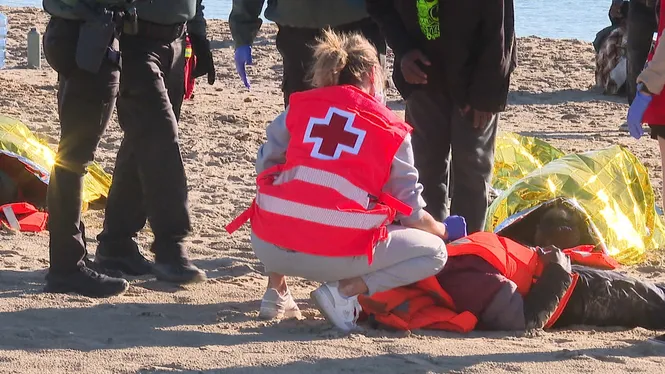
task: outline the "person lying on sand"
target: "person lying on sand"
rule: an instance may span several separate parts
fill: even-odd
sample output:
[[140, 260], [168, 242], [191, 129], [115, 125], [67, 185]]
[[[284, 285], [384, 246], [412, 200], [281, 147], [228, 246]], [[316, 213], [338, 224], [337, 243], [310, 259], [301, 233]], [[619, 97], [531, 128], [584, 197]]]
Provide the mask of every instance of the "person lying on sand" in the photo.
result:
[[[423, 328], [430, 327], [456, 331], [485, 330], [524, 330], [536, 328], [560, 328], [575, 325], [637, 327], [652, 329], [665, 329], [665, 284], [650, 284], [614, 271], [601, 270], [615, 267], [617, 263], [604, 254], [586, 251], [579, 247], [582, 224], [576, 214], [562, 205], [549, 208], [538, 222], [533, 238], [536, 250], [492, 233], [475, 233], [447, 245], [449, 258], [444, 268], [435, 277], [437, 282], [426, 291], [448, 297], [454, 306], [454, 313], [444, 313], [440, 309], [424, 308], [423, 299], [405, 298], [407, 294], [413, 295], [412, 290], [400, 288], [369, 298], [361, 298], [362, 309], [379, 323], [397, 328]], [[381, 309], [385, 305], [393, 305], [393, 310]], [[558, 248], [576, 248], [563, 251]], [[431, 305], [437, 304], [432, 297]]]
[[[258, 173], [256, 198], [250, 208], [226, 228], [231, 233], [249, 219], [252, 225], [252, 248], [271, 278], [262, 305], [262, 313], [299, 315], [283, 276], [295, 276], [324, 283], [310, 295], [323, 315], [338, 328], [348, 332], [355, 328], [360, 309], [357, 299], [358, 294], [372, 294], [416, 282], [439, 272], [447, 259], [444, 240], [458, 238], [466, 234], [464, 220], [459, 217], [451, 217], [444, 223], [439, 222], [423, 209], [422, 188], [414, 165], [409, 126], [395, 115], [382, 101], [384, 78], [375, 47], [359, 34], [340, 34], [327, 30], [314, 50], [315, 61], [311, 73], [314, 90], [291, 94], [289, 107], [267, 127], [267, 141], [259, 150], [256, 167]], [[397, 218], [401, 225], [391, 224]]]

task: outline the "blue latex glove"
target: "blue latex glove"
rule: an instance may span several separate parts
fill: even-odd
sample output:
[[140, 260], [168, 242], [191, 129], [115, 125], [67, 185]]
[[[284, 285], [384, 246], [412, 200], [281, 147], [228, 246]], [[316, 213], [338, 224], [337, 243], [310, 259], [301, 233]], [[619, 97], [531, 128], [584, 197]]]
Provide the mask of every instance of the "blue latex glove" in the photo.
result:
[[652, 99], [652, 96], [642, 92], [643, 85], [641, 83], [637, 88], [637, 94], [630, 107], [627, 116], [627, 121], [630, 135], [636, 139], [640, 139], [644, 133], [642, 125], [643, 116]]
[[446, 218], [443, 223], [446, 227], [446, 230], [448, 234], [448, 241], [454, 241], [463, 237], [467, 236], [467, 227], [466, 223], [465, 218], [461, 216], [454, 215]]
[[250, 45], [244, 45], [236, 48], [234, 57], [236, 66], [236, 70], [246, 88], [250, 90], [250, 85], [249, 81], [247, 77], [246, 69], [246, 65], [252, 65], [252, 54]]

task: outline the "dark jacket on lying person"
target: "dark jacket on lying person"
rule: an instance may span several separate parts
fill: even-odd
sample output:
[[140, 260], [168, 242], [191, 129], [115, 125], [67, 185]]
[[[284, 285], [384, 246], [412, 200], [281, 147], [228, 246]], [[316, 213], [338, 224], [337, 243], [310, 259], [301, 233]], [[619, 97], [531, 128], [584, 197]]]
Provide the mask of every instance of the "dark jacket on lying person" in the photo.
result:
[[579, 245], [581, 224], [571, 213], [554, 207], [543, 215], [534, 235], [534, 242], [551, 250], [540, 255], [544, 268], [539, 278], [524, 297], [517, 292], [517, 285], [479, 256], [470, 255], [450, 257], [445, 267], [437, 276], [440, 285], [451, 297], [458, 311], [469, 311], [479, 318], [477, 328], [491, 330], [521, 330], [544, 327], [559, 305], [564, 295], [573, 282], [573, 273], [578, 276], [577, 282], [559, 317], [552, 327], [559, 328], [574, 325], [640, 327], [651, 329], [665, 329], [665, 284], [654, 284], [641, 281], [614, 271], [596, 269], [587, 266], [571, 265], [571, 260], [556, 247], [568, 248]]
[[498, 330], [523, 330], [564, 327], [574, 325], [641, 327], [652, 329], [665, 329], [665, 284], [647, 283], [607, 269], [616, 269], [618, 263], [595, 245], [587, 245], [594, 240], [587, 237], [586, 219], [579, 212], [563, 203], [547, 207], [519, 223], [520, 230], [502, 231], [505, 236], [484, 232], [474, 233], [446, 245], [449, 257], [445, 266], [437, 275], [413, 284], [359, 299], [364, 313], [373, 325], [404, 330], [428, 328], [460, 332], [468, 332], [475, 329]]
[[510, 79], [510, 75], [517, 65], [515, 42], [513, 0], [467, 0], [463, 1], [425, 0], [367, 0], [367, 11], [380, 27], [395, 55], [393, 78], [395, 85], [405, 99], [417, 86], [406, 83], [399, 64], [404, 55], [417, 48], [429, 58], [431, 65], [421, 67], [428, 77], [427, 89], [438, 91], [445, 90], [461, 109], [469, 105], [474, 109], [486, 112], [497, 113], [505, 110]]
[[[572, 280], [571, 275], [558, 264], [552, 263], [547, 267], [538, 281], [524, 299], [517, 291], [516, 285], [497, 271], [481, 258], [476, 256], [462, 256], [449, 259], [444, 269], [436, 276], [440, 284], [452, 297], [458, 310], [467, 310], [477, 316], [479, 320], [478, 329], [491, 330], [522, 330], [543, 326], [546, 319], [542, 316], [549, 316]], [[571, 265], [571, 271], [579, 275], [579, 279], [571, 297], [561, 315], [553, 327], [560, 328], [575, 325], [637, 327], [652, 329], [665, 329], [665, 284], [652, 284], [629, 277], [615, 271], [600, 270], [578, 265]]]

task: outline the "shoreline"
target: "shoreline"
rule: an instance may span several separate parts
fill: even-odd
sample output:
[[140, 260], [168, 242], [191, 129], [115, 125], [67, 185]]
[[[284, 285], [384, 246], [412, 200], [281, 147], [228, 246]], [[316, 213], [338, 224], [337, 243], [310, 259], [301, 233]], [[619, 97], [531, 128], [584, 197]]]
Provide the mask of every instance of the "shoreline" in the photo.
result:
[[[589, 40], [585, 39], [568, 37], [564, 37], [558, 38], [535, 35], [536, 34], [530, 35], [518, 36], [518, 39], [537, 38], [549, 40], [554, 40], [571, 41], [578, 40], [587, 43], [592, 43], [595, 36], [595, 32], [594, 34]], [[1, 9], [5, 8], [16, 9], [20, 9], [24, 8], [35, 9], [43, 12], [43, 8], [26, 5], [24, 6], [18, 6], [0, 5], [0, 11], [0, 12], [4, 12]], [[206, 17], [207, 20], [212, 21], [212, 20], [217, 21], [228, 22], [228, 16], [221, 18], [210, 18]], [[262, 13], [261, 17], [264, 23], [264, 24], [274, 25], [274, 22], [263, 17]]]

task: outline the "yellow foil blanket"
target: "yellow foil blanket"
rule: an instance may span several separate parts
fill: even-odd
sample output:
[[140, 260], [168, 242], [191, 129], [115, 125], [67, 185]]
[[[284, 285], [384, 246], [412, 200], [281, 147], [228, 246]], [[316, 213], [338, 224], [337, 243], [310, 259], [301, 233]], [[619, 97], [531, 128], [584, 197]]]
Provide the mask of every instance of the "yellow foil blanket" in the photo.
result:
[[643, 261], [646, 251], [665, 247], [665, 225], [655, 209], [655, 197], [646, 169], [635, 156], [621, 146], [613, 146], [605, 149], [564, 156], [562, 152], [543, 141], [508, 133], [499, 135], [497, 142], [493, 187], [500, 192], [489, 208], [485, 230], [494, 232], [505, 220], [513, 219], [534, 207], [559, 197], [564, 197], [575, 202], [584, 209], [587, 215], [600, 234], [600, 238], [611, 256], [623, 264], [634, 264]]
[[[55, 162], [55, 152], [44, 143], [39, 140], [22, 122], [5, 116], [0, 116], [0, 149], [15, 153], [28, 159], [43, 169], [42, 170], [49, 174]], [[111, 176], [106, 173], [99, 165], [95, 163], [88, 168], [88, 172], [84, 178], [83, 194], [84, 208], [87, 208], [88, 204], [99, 200], [103, 200], [107, 197], [111, 182]]]

